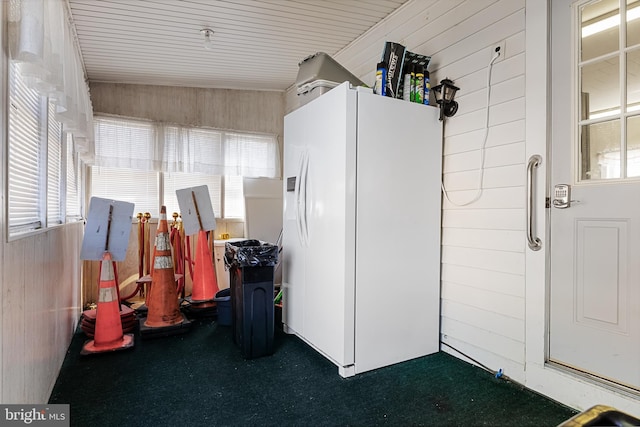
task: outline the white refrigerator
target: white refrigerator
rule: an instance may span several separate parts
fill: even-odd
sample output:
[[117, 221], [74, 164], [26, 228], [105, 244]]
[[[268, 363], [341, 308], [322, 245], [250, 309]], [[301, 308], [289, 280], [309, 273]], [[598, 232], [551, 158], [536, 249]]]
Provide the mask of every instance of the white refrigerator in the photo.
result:
[[285, 119], [284, 149], [283, 270], [283, 323], [285, 332], [295, 334], [338, 366], [339, 374], [345, 377], [426, 355], [439, 351], [440, 294], [441, 142], [442, 129], [437, 108], [379, 96], [367, 89], [353, 88], [346, 82], [287, 115]]

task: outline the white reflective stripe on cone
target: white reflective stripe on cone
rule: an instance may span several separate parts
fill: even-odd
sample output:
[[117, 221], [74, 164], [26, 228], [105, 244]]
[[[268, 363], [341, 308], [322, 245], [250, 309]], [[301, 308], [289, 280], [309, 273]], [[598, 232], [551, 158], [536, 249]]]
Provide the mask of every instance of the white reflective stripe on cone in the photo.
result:
[[162, 269], [173, 268], [172, 260], [172, 256], [156, 256], [154, 262], [154, 269]]
[[100, 279], [102, 281], [110, 281], [115, 279], [114, 273], [113, 266], [111, 261], [102, 261]]
[[99, 298], [98, 302], [111, 302], [116, 300], [117, 298], [117, 293], [115, 287], [111, 287], [107, 288], [100, 288], [99, 293]]
[[164, 251], [171, 250], [170, 241], [168, 233], [161, 233], [156, 236], [156, 241], [155, 246], [158, 251]]

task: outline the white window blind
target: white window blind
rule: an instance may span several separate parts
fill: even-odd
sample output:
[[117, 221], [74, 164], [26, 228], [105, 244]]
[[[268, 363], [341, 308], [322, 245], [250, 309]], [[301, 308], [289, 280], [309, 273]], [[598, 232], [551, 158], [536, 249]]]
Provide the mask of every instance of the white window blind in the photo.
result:
[[66, 161], [66, 217], [67, 221], [80, 218], [81, 217], [80, 182], [81, 175], [80, 172], [80, 164], [77, 153], [74, 149], [73, 142], [73, 137], [71, 133], [66, 133], [65, 143]]
[[157, 218], [159, 215], [159, 197], [158, 172], [131, 169], [98, 167], [94, 166], [91, 169], [91, 196], [130, 202], [135, 204], [134, 209], [134, 215], [139, 212], [149, 212], [152, 216]]
[[[271, 135], [247, 134], [212, 129], [163, 124], [107, 117], [95, 118], [96, 151], [95, 164], [92, 168], [92, 195], [136, 202], [136, 212], [141, 212], [137, 204], [149, 206], [146, 210], [156, 217], [160, 204], [166, 205], [169, 214], [180, 211], [174, 190], [206, 184], [209, 188], [214, 213], [220, 218], [244, 218], [244, 202], [242, 190], [242, 177], [280, 177], [280, 169], [277, 139]], [[139, 188], [121, 181], [135, 179], [124, 170], [155, 171], [162, 194], [139, 193]], [[114, 167], [120, 168], [118, 172], [110, 173]], [[150, 208], [149, 203], [157, 203], [157, 207]], [[104, 183], [105, 179], [111, 180], [108, 186]]]
[[95, 165], [113, 168], [123, 168], [143, 170], [156, 170], [158, 156], [156, 144], [156, 130], [152, 123], [105, 118], [94, 121], [94, 131], [96, 143], [95, 150]]
[[270, 136], [225, 132], [225, 164], [227, 168], [225, 175], [253, 177], [279, 177], [280, 172], [279, 163], [279, 155], [276, 142], [274, 137]]
[[9, 67], [9, 105], [8, 184], [9, 199], [8, 205], [9, 234], [14, 234], [43, 227], [43, 203], [41, 195], [44, 194], [43, 163], [43, 99], [36, 92], [26, 86], [20, 70], [21, 66], [12, 62]]
[[52, 103], [48, 103], [48, 122], [47, 145], [47, 224], [48, 226], [62, 223], [62, 186], [63, 182], [62, 169], [62, 140], [61, 125], [55, 118], [55, 105]]
[[244, 206], [243, 183], [243, 176], [225, 176], [224, 181], [224, 218], [244, 218]]

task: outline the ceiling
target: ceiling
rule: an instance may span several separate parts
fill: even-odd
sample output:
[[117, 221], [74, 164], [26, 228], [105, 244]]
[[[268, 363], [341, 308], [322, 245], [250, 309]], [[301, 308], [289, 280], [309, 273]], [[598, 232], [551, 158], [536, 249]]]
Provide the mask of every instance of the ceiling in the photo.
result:
[[[285, 90], [295, 83], [299, 61], [316, 52], [335, 54], [406, 2], [406, 0], [132, 0], [68, 0], [88, 79], [93, 82], [105, 82], [236, 89]], [[203, 27], [214, 30], [211, 49], [204, 48]]]

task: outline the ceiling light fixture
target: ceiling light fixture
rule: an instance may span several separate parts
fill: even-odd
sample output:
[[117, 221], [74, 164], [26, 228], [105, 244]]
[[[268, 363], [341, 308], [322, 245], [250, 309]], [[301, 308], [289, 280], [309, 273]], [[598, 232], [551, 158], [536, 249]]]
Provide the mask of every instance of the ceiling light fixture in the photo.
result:
[[200, 31], [204, 36], [204, 47], [209, 50], [212, 49], [213, 45], [211, 38], [212, 34], [213, 35], [214, 31], [208, 28], [205, 28]]

